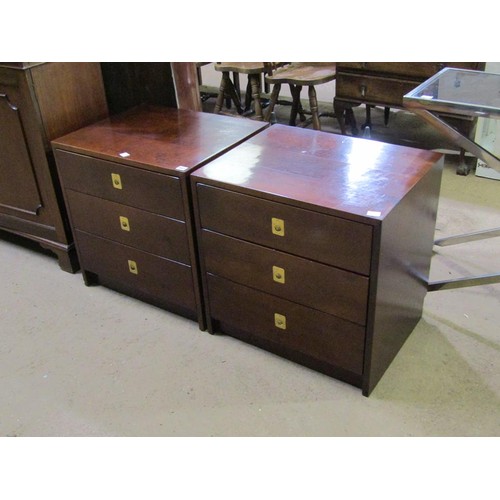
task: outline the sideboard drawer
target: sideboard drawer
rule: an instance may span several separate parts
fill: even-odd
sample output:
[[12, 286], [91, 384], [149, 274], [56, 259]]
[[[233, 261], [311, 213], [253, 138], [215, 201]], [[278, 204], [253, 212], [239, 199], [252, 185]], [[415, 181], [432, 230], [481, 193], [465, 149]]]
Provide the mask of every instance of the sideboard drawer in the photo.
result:
[[402, 107], [402, 97], [415, 88], [415, 81], [390, 78], [342, 73], [337, 73], [337, 89], [336, 99], [350, 99], [362, 102], [371, 102], [375, 103], [380, 102], [388, 106], [392, 105]]
[[76, 229], [75, 233], [83, 269], [99, 276], [99, 281], [114, 283], [116, 288], [128, 294], [133, 290], [133, 296], [144, 295], [144, 299], [157, 303], [174, 304], [185, 309], [195, 312], [196, 307], [191, 267], [127, 246], [80, 231]]
[[428, 78], [445, 67], [446, 63], [429, 62], [423, 63], [401, 62], [346, 62], [344, 63], [339, 63], [337, 69], [341, 71], [346, 70], [353, 70], [357, 71], [383, 73], [387, 75], [402, 75], [408, 77]]
[[289, 253], [369, 276], [371, 254], [372, 228], [368, 225], [246, 195], [198, 183], [197, 192], [200, 208], [201, 226], [206, 229], [281, 250]]
[[112, 162], [56, 149], [55, 154], [65, 189], [70, 189], [156, 213], [181, 220], [185, 219], [180, 183], [178, 178]]
[[186, 226], [184, 222], [132, 207], [113, 202], [67, 189], [66, 195], [73, 227], [77, 229], [158, 255], [186, 264], [190, 264], [190, 256]]
[[327, 314], [231, 282], [209, 274], [208, 279], [208, 291], [211, 303], [211, 311], [213, 318], [236, 330], [242, 329], [256, 338], [282, 348], [304, 354], [318, 361], [344, 369], [357, 374], [362, 374], [365, 331], [363, 327]]
[[204, 250], [204, 259], [206, 271], [230, 280], [304, 305], [354, 322], [362, 325], [366, 324], [369, 279], [364, 276], [322, 264], [233, 238], [204, 230], [202, 234], [202, 243]]

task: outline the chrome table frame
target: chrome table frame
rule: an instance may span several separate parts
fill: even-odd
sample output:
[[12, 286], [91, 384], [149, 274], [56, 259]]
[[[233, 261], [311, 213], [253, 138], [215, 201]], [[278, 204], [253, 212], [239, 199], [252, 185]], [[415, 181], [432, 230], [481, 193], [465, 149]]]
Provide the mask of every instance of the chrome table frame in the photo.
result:
[[[421, 97], [422, 92], [437, 82], [444, 74], [456, 72], [457, 76], [461, 73], [465, 73], [469, 75], [485, 73], [481, 71], [468, 70], [445, 68], [427, 80], [403, 97], [403, 103], [405, 107], [429, 123], [460, 147], [468, 151], [498, 172], [500, 172], [500, 159], [484, 148], [449, 125], [439, 114], [447, 114], [500, 119], [500, 107], [493, 107], [486, 104], [471, 103], [439, 99], [431, 96]], [[427, 290], [432, 291], [459, 288], [489, 284], [500, 283], [500, 273], [467, 277], [450, 280], [427, 282]], [[440, 239], [433, 242], [438, 246], [447, 246], [500, 236], [500, 228], [452, 236]], [[498, 90], [500, 93], [500, 74], [493, 75], [498, 78]]]

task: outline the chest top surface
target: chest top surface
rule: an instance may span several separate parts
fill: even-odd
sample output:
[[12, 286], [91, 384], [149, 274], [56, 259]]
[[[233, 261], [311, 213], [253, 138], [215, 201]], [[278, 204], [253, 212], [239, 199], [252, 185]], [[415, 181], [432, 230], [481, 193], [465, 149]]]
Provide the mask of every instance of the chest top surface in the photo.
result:
[[317, 207], [338, 213], [355, 214], [367, 218], [383, 219], [416, 184], [437, 164], [441, 154], [409, 147], [393, 145], [366, 139], [348, 137], [324, 132], [281, 125], [274, 125], [193, 173], [194, 182], [204, 182], [221, 187], [233, 186], [236, 191], [250, 194], [257, 193], [275, 201]]
[[115, 115], [52, 141], [53, 147], [100, 158], [171, 174], [180, 175], [209, 161], [268, 126], [268, 124], [251, 120], [172, 108], [149, 106], [141, 106], [121, 114]]

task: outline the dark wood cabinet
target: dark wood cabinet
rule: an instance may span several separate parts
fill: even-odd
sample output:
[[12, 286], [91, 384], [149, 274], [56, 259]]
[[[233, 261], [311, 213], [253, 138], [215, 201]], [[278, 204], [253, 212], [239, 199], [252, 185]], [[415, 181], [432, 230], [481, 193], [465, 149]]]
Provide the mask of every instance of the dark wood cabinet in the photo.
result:
[[[484, 70], [485, 63], [446, 62], [341, 62], [337, 63], [336, 92], [334, 100], [334, 109], [343, 134], [346, 133], [345, 115], [352, 107], [362, 104], [367, 105], [367, 122], [363, 125], [370, 126], [369, 106], [381, 106], [387, 108], [403, 108], [403, 96], [415, 88], [421, 83], [447, 66], [467, 69]], [[469, 120], [459, 120], [457, 125], [467, 130], [472, 129], [473, 123]], [[355, 136], [358, 132], [357, 127], [353, 122], [352, 131]]]
[[203, 290], [209, 331], [229, 334], [360, 387], [366, 396], [371, 392], [421, 317], [432, 250], [443, 160], [437, 153], [299, 128], [274, 125], [193, 173], [191, 178]]
[[84, 279], [88, 285], [98, 283], [198, 321], [202, 329], [204, 323], [190, 202], [189, 176], [192, 171], [216, 158], [266, 127], [265, 123], [192, 111], [156, 106], [140, 106], [111, 117], [53, 141], [54, 152], [75, 239]]
[[56, 254], [62, 269], [73, 273], [78, 267], [72, 237], [61, 195], [50, 144], [51, 140], [107, 116], [107, 108], [99, 63], [0, 63], [0, 229], [31, 239]]

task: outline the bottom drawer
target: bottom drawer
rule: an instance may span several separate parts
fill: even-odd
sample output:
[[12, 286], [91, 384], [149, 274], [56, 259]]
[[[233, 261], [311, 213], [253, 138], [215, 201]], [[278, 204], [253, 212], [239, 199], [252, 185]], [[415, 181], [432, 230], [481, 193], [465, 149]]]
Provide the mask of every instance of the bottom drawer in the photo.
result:
[[171, 309], [170, 305], [177, 306], [184, 310], [196, 313], [196, 306], [191, 266], [179, 263], [80, 231], [76, 231], [75, 236], [80, 256], [82, 270], [96, 274], [100, 283], [111, 287], [126, 294]]
[[[250, 334], [251, 342], [322, 371], [329, 372], [329, 368], [338, 368], [362, 376], [365, 332], [363, 327], [328, 314], [282, 299], [278, 298], [209, 274], [207, 277], [210, 313], [212, 319], [218, 323], [222, 332], [238, 337], [237, 332]], [[312, 366], [316, 360], [320, 366]], [[360, 382], [355, 378], [350, 383]]]

